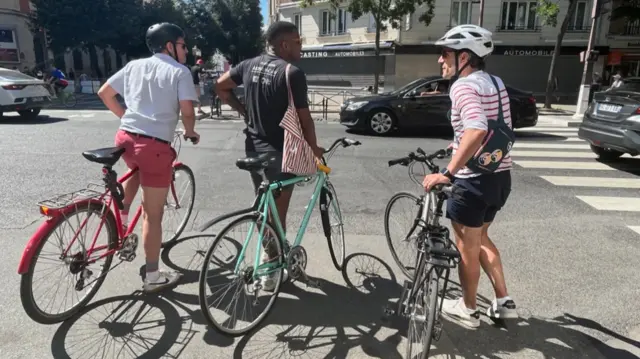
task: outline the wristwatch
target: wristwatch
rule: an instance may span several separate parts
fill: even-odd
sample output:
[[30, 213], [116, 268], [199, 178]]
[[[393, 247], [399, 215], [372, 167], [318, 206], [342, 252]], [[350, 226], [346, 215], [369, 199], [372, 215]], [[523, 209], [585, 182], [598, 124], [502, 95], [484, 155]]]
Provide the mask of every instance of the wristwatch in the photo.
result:
[[449, 170], [445, 168], [441, 173], [443, 175], [449, 179], [451, 181], [453, 181], [455, 177], [454, 176]]

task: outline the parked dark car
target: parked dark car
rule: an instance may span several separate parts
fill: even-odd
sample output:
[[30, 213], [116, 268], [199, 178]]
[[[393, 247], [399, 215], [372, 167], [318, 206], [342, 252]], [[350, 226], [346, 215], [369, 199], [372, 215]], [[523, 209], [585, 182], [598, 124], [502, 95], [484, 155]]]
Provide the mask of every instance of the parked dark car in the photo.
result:
[[[340, 112], [340, 123], [349, 128], [366, 131], [372, 134], [385, 135], [397, 129], [452, 128], [447, 114], [451, 107], [451, 103], [448, 92], [449, 80], [437, 75], [418, 79], [394, 91], [371, 96], [351, 98], [343, 103]], [[538, 119], [538, 111], [533, 94], [507, 86], [510, 99], [513, 128], [521, 128], [536, 126]], [[435, 90], [440, 93], [424, 94]]]
[[595, 93], [594, 99], [586, 110], [578, 132], [578, 137], [589, 142], [591, 146], [591, 150], [603, 160], [614, 160], [627, 153], [634, 156], [640, 154], [640, 77], [631, 77], [623, 80], [623, 84], [619, 87], [606, 91]]

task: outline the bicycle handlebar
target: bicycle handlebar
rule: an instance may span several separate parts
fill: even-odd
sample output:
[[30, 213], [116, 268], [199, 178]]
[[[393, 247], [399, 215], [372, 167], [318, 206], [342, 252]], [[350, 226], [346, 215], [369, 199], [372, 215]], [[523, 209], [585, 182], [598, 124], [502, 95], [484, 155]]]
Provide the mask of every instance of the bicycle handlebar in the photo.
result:
[[336, 139], [333, 144], [329, 148], [324, 151], [325, 154], [328, 154], [328, 156], [323, 156], [322, 161], [325, 166], [327, 165], [327, 161], [332, 157], [339, 145], [344, 148], [352, 146], [358, 146], [362, 143], [359, 141], [344, 137]]
[[428, 155], [419, 147], [415, 151], [419, 153], [410, 152], [408, 156], [388, 161], [388, 164], [390, 167], [399, 164], [404, 166], [408, 166], [413, 162], [418, 162], [426, 164], [429, 169], [433, 172], [437, 167], [433, 162], [434, 159], [442, 159], [451, 155], [452, 151], [451, 149], [441, 149], [433, 153]]
[[[177, 136], [184, 135], [185, 131], [184, 129], [180, 128], [179, 128], [175, 130], [175, 136]], [[190, 137], [184, 136], [184, 139], [187, 140], [192, 141], [190, 142], [195, 143], [196, 139], [195, 137]]]

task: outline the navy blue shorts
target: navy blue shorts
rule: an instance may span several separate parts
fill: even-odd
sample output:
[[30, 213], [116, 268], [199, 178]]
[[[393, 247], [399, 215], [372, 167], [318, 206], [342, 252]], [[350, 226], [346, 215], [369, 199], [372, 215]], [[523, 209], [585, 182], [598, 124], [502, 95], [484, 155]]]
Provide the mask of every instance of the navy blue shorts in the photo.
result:
[[511, 177], [509, 170], [490, 174], [486, 174], [471, 178], [455, 178], [454, 185], [459, 188], [460, 194], [457, 198], [451, 198], [447, 200], [447, 204], [446, 217], [456, 222], [468, 227], [480, 227], [485, 223], [492, 222], [499, 210], [503, 207], [507, 200], [511, 191]]

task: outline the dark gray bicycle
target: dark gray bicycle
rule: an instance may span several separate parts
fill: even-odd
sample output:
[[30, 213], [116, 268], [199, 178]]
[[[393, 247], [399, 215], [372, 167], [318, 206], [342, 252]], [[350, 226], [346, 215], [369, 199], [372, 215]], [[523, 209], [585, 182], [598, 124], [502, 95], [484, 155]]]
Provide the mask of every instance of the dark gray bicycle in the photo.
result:
[[[439, 185], [419, 197], [407, 192], [399, 192], [390, 199], [385, 211], [385, 233], [393, 258], [409, 279], [404, 282], [402, 294], [398, 301], [397, 308], [387, 308], [386, 314], [402, 316], [409, 319], [407, 352], [406, 358], [411, 359], [416, 358], [423, 359], [428, 358], [432, 339], [439, 340], [442, 332], [442, 325], [440, 318], [444, 296], [448, 282], [450, 270], [460, 262], [460, 253], [450, 238], [449, 230], [439, 222], [443, 214], [442, 208], [446, 199], [460, 194], [456, 187]], [[410, 201], [416, 213], [413, 223], [409, 225], [409, 232], [401, 238], [401, 243], [395, 245], [389, 229], [390, 218], [393, 209], [401, 200]], [[406, 157], [389, 161], [389, 166], [400, 165], [409, 167], [409, 173], [412, 181], [422, 186], [421, 182], [416, 179], [413, 169], [416, 164], [425, 164], [431, 173], [438, 173], [441, 169], [432, 161], [450, 156], [450, 150], [440, 150], [428, 156], [422, 149], [418, 148], [416, 153], [412, 152]], [[401, 260], [397, 252], [398, 247], [405, 245], [413, 250], [414, 266], [410, 267]], [[440, 280], [443, 281], [440, 303], [437, 302]], [[414, 348], [414, 343], [422, 349]]]

